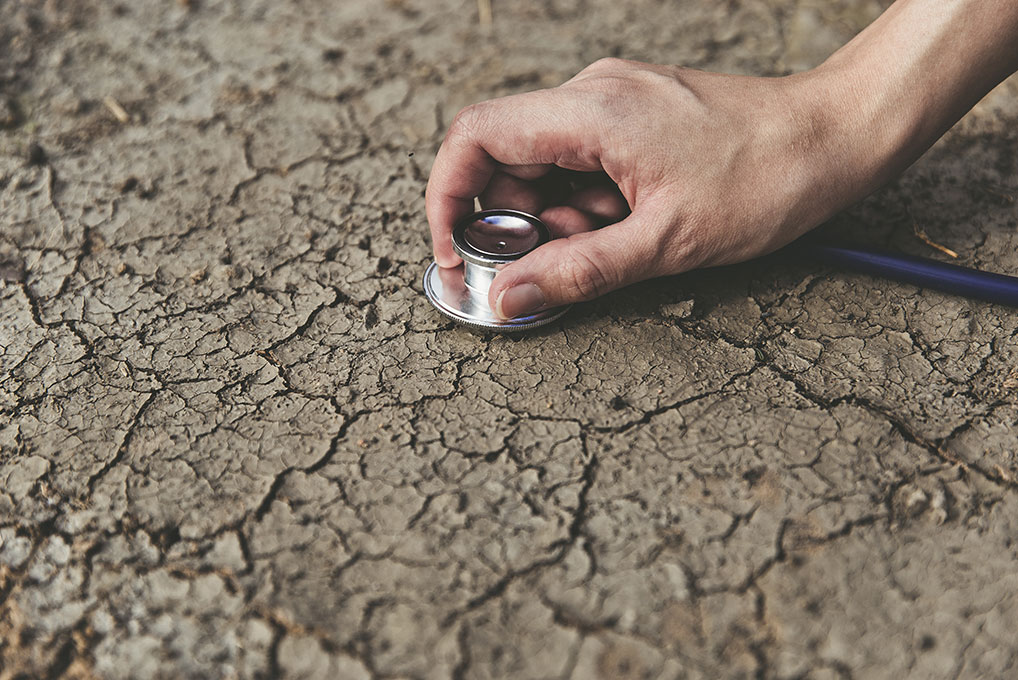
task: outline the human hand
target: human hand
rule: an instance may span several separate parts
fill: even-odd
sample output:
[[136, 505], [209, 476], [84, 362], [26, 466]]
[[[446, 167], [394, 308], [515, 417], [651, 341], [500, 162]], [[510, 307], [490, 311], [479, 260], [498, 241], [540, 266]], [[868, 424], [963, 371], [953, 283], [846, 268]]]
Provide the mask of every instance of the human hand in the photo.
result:
[[468, 107], [456, 117], [435, 161], [427, 190], [427, 210], [438, 264], [448, 268], [460, 263], [451, 246], [451, 228], [458, 218], [472, 211], [476, 195], [484, 208], [514, 208], [540, 216], [557, 238], [500, 271], [490, 290], [490, 304], [501, 318], [513, 318], [539, 309], [590, 299], [642, 279], [746, 260], [788, 243], [870, 189], [877, 170], [864, 150], [839, 144], [841, 130], [831, 123], [831, 93], [813, 73], [781, 78], [751, 78], [610, 59], [595, 63], [558, 88], [512, 96]]
[[520, 209], [540, 216], [558, 237], [500, 271], [490, 289], [489, 302], [499, 316], [510, 319], [539, 309], [588, 299], [645, 278], [744, 260], [779, 248], [907, 167], [992, 88], [1018, 69], [1018, 4], [1007, 0], [898, 0], [868, 27], [816, 69], [784, 78], [758, 78], [717, 74], [610, 59], [597, 62], [560, 87], [469, 106], [457, 116], [437, 156], [428, 185], [426, 204], [437, 263], [448, 268], [458, 263], [449, 238], [456, 219], [472, 211], [475, 196], [487, 207]]

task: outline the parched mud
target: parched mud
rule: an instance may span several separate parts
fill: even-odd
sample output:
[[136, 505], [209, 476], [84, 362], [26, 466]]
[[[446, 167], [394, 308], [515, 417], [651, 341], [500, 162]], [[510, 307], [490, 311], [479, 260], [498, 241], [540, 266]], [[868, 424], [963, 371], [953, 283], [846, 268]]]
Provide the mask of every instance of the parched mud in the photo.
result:
[[[541, 333], [517, 337], [471, 335], [433, 312], [420, 293], [420, 276], [431, 255], [422, 202], [427, 173], [446, 125], [461, 106], [493, 96], [557, 84], [600, 56], [615, 56], [755, 74], [778, 74], [813, 66], [880, 12], [876, 2], [683, 1], [494, 3], [493, 30], [484, 33], [473, 0], [358, 2], [14, 2], [0, 3], [0, 678], [294, 677], [368, 679], [565, 678], [903, 678], [1011, 677], [1016, 671], [1018, 476], [1018, 314], [1008, 309], [794, 261], [775, 259], [643, 284], [580, 307]], [[1018, 274], [1018, 86], [1001, 86], [902, 179], [825, 226], [834, 235], [942, 258], [914, 235], [914, 222], [971, 266]]]

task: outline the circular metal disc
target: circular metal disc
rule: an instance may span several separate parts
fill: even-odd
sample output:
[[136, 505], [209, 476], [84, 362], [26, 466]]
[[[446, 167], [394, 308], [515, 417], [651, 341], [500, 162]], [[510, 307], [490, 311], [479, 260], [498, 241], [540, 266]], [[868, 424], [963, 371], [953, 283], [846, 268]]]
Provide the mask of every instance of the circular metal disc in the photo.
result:
[[466, 243], [484, 254], [508, 257], [518, 257], [534, 249], [540, 243], [540, 234], [532, 222], [512, 214], [496, 214], [477, 218], [465, 225], [464, 236]]
[[426, 296], [440, 312], [455, 321], [469, 326], [501, 332], [522, 331], [543, 326], [559, 318], [568, 310], [569, 306], [547, 309], [532, 315], [505, 321], [498, 318], [488, 304], [487, 297], [468, 289], [463, 280], [463, 265], [450, 269], [443, 269], [433, 262], [428, 267], [424, 275], [423, 285]]
[[519, 211], [504, 209], [479, 211], [461, 218], [454, 226], [452, 233], [453, 250], [465, 261], [484, 266], [503, 264], [517, 260], [537, 247], [550, 240], [550, 233], [546, 225], [536, 217]]

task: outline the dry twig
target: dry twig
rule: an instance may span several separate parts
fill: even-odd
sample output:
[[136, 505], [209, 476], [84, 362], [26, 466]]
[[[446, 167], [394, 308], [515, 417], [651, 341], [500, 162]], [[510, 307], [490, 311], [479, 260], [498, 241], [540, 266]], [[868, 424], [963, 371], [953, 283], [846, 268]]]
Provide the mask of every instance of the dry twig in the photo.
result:
[[914, 235], [928, 245], [936, 249], [952, 258], [956, 259], [959, 257], [958, 253], [930, 239], [923, 229], [919, 225], [917, 220], [912, 216]]
[[478, 15], [481, 28], [484, 32], [488, 32], [492, 29], [493, 20], [491, 0], [478, 0]]
[[103, 103], [107, 108], [119, 122], [125, 124], [131, 121], [131, 117], [118, 101], [111, 96], [107, 96], [103, 98]]
[[1015, 204], [1015, 197], [1001, 189], [994, 188], [987, 185], [982, 185], [979, 187], [985, 194], [1001, 200], [1006, 203], [1011, 204]]

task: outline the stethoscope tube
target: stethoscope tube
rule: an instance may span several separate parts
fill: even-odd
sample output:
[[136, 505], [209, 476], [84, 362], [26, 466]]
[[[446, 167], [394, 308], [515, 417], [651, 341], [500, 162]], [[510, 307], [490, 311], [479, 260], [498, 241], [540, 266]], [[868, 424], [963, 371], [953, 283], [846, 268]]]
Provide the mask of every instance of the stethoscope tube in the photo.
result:
[[817, 243], [802, 244], [803, 252], [826, 263], [845, 267], [922, 287], [937, 289], [948, 293], [1005, 305], [1018, 307], [1018, 277], [1010, 276], [973, 269], [929, 259], [902, 254], [875, 251]]

